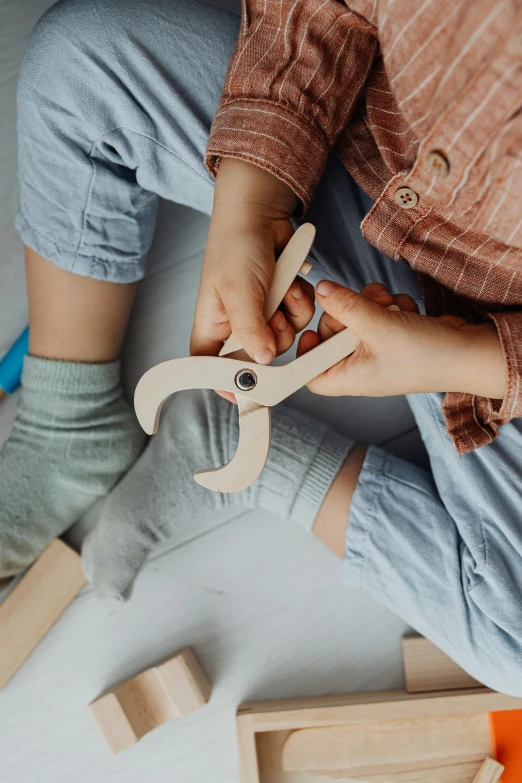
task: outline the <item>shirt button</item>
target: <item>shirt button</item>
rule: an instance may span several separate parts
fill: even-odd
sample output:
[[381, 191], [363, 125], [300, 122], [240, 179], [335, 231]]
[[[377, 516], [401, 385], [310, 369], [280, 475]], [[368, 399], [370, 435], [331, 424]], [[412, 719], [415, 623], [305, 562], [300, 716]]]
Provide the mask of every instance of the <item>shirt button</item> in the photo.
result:
[[433, 150], [428, 153], [427, 160], [428, 166], [435, 175], [441, 178], [445, 178], [449, 173], [449, 162], [445, 156], [440, 152], [436, 150]]
[[418, 195], [411, 189], [407, 187], [400, 187], [396, 192], [394, 196], [395, 203], [400, 207], [404, 209], [409, 209], [413, 208], [417, 205], [418, 201]]

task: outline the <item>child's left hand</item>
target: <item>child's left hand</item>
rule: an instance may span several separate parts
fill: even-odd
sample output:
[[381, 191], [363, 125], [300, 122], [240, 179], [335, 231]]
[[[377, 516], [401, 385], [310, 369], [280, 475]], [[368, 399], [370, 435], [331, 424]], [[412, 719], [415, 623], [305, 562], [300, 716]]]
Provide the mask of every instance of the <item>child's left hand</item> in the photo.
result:
[[[455, 391], [500, 399], [505, 395], [506, 372], [503, 354], [494, 324], [470, 325], [459, 317], [447, 315], [436, 318], [420, 315], [412, 298], [403, 294], [392, 296], [384, 285], [376, 282], [366, 286], [360, 294], [328, 281], [322, 281], [316, 288], [317, 299], [325, 311], [317, 332], [307, 331], [299, 339], [298, 356], [348, 326], [363, 340], [356, 351], [311, 382], [308, 386], [312, 392], [328, 396], [386, 396], [410, 393]], [[385, 309], [395, 303], [401, 311]]]

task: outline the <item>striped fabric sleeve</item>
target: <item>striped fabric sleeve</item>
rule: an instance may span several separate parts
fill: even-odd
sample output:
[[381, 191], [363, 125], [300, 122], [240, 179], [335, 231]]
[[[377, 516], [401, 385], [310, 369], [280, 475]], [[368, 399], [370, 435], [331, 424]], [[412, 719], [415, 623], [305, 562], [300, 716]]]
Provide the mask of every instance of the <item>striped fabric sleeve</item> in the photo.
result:
[[507, 368], [507, 385], [506, 394], [503, 400], [498, 400], [458, 393], [446, 393], [442, 406], [447, 429], [459, 453], [467, 453], [491, 442], [498, 435], [500, 427], [513, 419], [522, 416], [522, 312], [510, 312], [506, 313], [490, 313], [489, 316], [495, 324], [498, 332]]
[[504, 424], [514, 418], [522, 417], [522, 312], [511, 312], [507, 313], [497, 313], [489, 315], [496, 325], [502, 347], [507, 368], [507, 386], [506, 395], [496, 415], [499, 424]]
[[212, 175], [216, 175], [221, 157], [237, 157], [268, 170], [287, 183], [301, 200], [305, 212], [323, 171], [328, 153], [350, 118], [375, 56], [377, 48], [376, 29], [338, 0], [243, 0], [241, 31], [229, 66], [219, 107], [213, 123], [205, 157], [205, 164]]

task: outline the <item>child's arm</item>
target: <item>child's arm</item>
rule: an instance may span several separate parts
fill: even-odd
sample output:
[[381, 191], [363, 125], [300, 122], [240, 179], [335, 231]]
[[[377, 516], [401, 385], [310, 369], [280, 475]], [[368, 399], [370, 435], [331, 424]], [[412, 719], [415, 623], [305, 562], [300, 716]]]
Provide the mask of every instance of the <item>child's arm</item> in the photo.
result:
[[319, 0], [315, 5], [307, 0], [244, 0], [240, 35], [226, 76], [222, 97], [212, 127], [205, 158], [206, 167], [215, 175], [222, 157], [239, 158], [269, 171], [288, 185], [301, 201], [305, 212], [324, 169], [327, 157], [339, 134], [347, 125], [376, 55], [378, 46], [375, 28], [347, 7], [343, 0]]
[[205, 160], [209, 172], [217, 176], [214, 207], [194, 327], [192, 349], [196, 353], [217, 353], [222, 342], [233, 330], [242, 334], [244, 349], [264, 363], [272, 360], [275, 350], [274, 339], [262, 315], [264, 296], [270, 284], [275, 258], [291, 235], [290, 216], [297, 210], [303, 214], [320, 179], [330, 150], [348, 121], [377, 51], [376, 30], [339, 0], [325, 0], [312, 10], [307, 0], [245, 0], [241, 30], [227, 74], [222, 98], [213, 124]]

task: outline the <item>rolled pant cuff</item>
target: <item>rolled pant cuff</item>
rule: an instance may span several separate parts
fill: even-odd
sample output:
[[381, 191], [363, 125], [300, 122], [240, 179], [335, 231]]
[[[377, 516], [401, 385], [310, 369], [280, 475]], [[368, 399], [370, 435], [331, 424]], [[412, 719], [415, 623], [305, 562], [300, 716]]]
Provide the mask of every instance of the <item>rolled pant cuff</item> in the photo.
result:
[[355, 492], [352, 498], [346, 533], [345, 546], [345, 555], [342, 565], [342, 578], [344, 583], [352, 587], [368, 588], [367, 578], [372, 539], [372, 533], [378, 521], [378, 506], [379, 498], [386, 479], [385, 466], [388, 456], [387, 452], [377, 446], [371, 446], [368, 450], [361, 471]]
[[113, 259], [103, 259], [80, 254], [73, 248], [61, 246], [42, 234], [30, 225], [19, 210], [16, 220], [16, 227], [24, 244], [59, 268], [79, 275], [103, 281], [124, 284], [140, 281], [144, 276], [146, 259], [127, 260], [120, 262]]

